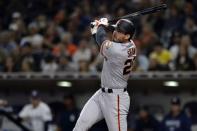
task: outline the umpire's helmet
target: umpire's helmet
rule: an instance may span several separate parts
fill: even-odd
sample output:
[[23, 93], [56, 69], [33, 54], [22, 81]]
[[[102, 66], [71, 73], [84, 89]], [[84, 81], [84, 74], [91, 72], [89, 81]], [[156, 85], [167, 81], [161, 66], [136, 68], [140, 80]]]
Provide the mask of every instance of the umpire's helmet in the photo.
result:
[[127, 19], [121, 19], [117, 21], [116, 25], [114, 25], [116, 31], [126, 34], [129, 34], [131, 39], [135, 33], [135, 28], [133, 22]]

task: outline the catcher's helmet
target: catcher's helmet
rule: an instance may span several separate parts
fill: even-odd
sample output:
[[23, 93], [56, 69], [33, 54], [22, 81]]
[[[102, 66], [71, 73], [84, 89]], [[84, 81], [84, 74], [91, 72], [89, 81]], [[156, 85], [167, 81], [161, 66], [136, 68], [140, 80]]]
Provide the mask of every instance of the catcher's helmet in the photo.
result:
[[129, 34], [131, 39], [135, 33], [135, 28], [133, 22], [129, 21], [131, 20], [125, 19], [121, 19], [119, 20], [118, 20], [116, 24], [114, 26], [116, 31], [126, 34]]

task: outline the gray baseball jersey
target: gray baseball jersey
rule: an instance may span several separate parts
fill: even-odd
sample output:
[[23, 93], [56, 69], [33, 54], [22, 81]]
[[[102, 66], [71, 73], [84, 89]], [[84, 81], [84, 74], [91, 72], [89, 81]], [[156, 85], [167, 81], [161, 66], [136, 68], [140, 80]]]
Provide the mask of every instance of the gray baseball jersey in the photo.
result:
[[130, 42], [122, 44], [123, 43], [118, 43], [107, 40], [102, 44], [100, 53], [105, 57], [101, 76], [101, 87], [108, 88], [117, 89], [126, 88], [128, 79], [133, 66], [133, 62], [136, 56], [136, 47], [133, 41], [131, 40]]
[[101, 89], [96, 92], [88, 101], [85, 105], [82, 111], [73, 131], [88, 131], [93, 124], [103, 119], [103, 117], [106, 121], [108, 128], [109, 131], [127, 131], [127, 115], [129, 110], [130, 102], [130, 98], [127, 91], [123, 91], [122, 88], [126, 88], [129, 76], [136, 54], [136, 48], [133, 42], [133, 41], [124, 44], [113, 42], [107, 40], [105, 41], [104, 41], [101, 47], [101, 53], [104, 57], [105, 58], [103, 66], [103, 68], [101, 76], [101, 83], [102, 87], [107, 88], [113, 89], [113, 93], [102, 92], [102, 90]]

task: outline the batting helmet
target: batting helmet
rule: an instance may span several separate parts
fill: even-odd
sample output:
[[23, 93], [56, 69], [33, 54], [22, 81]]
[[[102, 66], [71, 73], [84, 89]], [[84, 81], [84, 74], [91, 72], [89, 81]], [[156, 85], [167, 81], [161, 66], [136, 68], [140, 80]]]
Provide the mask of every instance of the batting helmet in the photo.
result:
[[126, 34], [129, 34], [131, 39], [135, 33], [135, 28], [133, 22], [127, 19], [121, 19], [117, 21], [116, 25], [114, 25], [116, 31]]

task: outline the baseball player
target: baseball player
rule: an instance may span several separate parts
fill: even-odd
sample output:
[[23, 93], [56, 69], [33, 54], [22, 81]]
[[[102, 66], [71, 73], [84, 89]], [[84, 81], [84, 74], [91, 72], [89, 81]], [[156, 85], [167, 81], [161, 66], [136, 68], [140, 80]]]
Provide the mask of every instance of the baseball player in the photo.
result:
[[100, 53], [103, 55], [104, 59], [103, 67], [101, 75], [101, 87], [88, 101], [85, 105], [82, 111], [73, 131], [87, 131], [95, 123], [103, 119], [104, 118], [107, 124], [109, 131], [127, 131], [127, 115], [129, 110], [130, 102], [130, 98], [127, 91], [127, 81], [136, 56], [136, 47], [134, 43], [131, 39], [134, 34], [135, 30], [134, 26], [132, 22], [126, 19], [120, 19], [114, 26], [115, 30], [113, 32], [112, 41], [107, 38], [105, 27], [109, 26], [107, 18], [102, 18], [94, 21], [94, 26], [91, 30], [92, 34], [95, 38], [97, 43], [100, 47]]
[[29, 104], [25, 105], [19, 114], [19, 116], [23, 121], [27, 123], [27, 125], [31, 130], [32, 131], [41, 131], [45, 130], [47, 123], [48, 122], [52, 120], [52, 116], [51, 111], [48, 105], [42, 101], [41, 102], [40, 93], [39, 95], [38, 91], [34, 90], [33, 92], [32, 90], [30, 101], [31, 99], [31, 104]]

